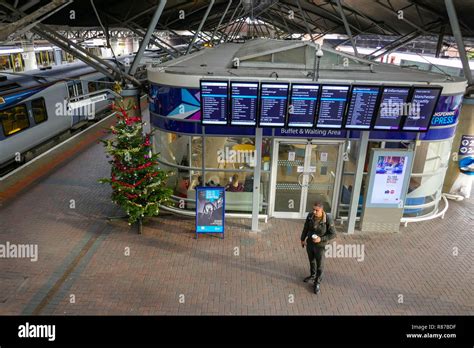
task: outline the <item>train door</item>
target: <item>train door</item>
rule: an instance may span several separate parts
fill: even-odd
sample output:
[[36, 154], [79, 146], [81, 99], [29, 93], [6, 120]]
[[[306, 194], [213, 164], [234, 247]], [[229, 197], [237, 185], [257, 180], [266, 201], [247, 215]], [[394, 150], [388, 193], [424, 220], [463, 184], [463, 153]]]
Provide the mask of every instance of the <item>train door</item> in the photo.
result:
[[[74, 101], [78, 101], [79, 97], [83, 95], [82, 83], [79, 79], [79, 81], [74, 81], [68, 82], [67, 86], [68, 88], [69, 100], [71, 103], [71, 99]], [[75, 125], [81, 122], [82, 122], [86, 121], [87, 117], [83, 107], [79, 107], [72, 110], [72, 125]]]

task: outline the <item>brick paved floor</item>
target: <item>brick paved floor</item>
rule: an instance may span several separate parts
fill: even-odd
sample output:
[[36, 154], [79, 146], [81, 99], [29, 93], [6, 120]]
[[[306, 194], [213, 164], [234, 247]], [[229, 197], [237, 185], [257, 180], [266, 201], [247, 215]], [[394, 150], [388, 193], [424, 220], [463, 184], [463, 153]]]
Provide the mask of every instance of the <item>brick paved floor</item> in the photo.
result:
[[[446, 218], [410, 225], [398, 234], [347, 235], [339, 234], [336, 242], [340, 244], [360, 244], [364, 246], [365, 257], [362, 263], [353, 258], [327, 258], [325, 275], [320, 296], [313, 295], [310, 286], [301, 281], [308, 273], [307, 255], [298, 242], [302, 221], [271, 219], [258, 234], [248, 232], [250, 219], [228, 220], [225, 240], [209, 236], [194, 239], [194, 219], [164, 215], [149, 222], [143, 235], [138, 235], [124, 222], [107, 222], [104, 217], [121, 214], [109, 199], [110, 187], [96, 183], [97, 179], [109, 175], [109, 169], [101, 144], [91, 147], [0, 209], [0, 243], [39, 244], [39, 260], [35, 262], [23, 259], [0, 259], [0, 314], [245, 314], [309, 315], [316, 314], [474, 314], [473, 200], [459, 203], [451, 202]], [[75, 200], [75, 209], [70, 208], [71, 200]], [[457, 256], [453, 255], [453, 248], [458, 248]], [[235, 256], [235, 248], [239, 248], [239, 255]]]

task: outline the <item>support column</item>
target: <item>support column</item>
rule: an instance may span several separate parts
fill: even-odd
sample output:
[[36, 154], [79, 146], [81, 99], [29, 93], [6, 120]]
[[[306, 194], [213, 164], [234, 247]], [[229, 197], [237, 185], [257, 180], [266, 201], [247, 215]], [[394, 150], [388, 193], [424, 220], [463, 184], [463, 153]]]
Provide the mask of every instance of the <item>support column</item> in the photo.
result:
[[38, 68], [37, 65], [36, 59], [33, 42], [24, 42], [23, 45], [23, 50], [22, 57], [24, 61], [24, 71], [26, 71], [33, 70]]
[[152, 36], [167, 2], [167, 0], [161, 0], [155, 12], [146, 32], [141, 43], [138, 51], [130, 68], [129, 73], [132, 77], [134, 75], [142, 58], [146, 48], [147, 47], [151, 37]]
[[338, 9], [340, 13], [346, 32], [349, 37], [350, 41], [354, 51], [354, 55], [357, 57], [358, 56], [358, 52], [356, 46], [355, 41], [352, 34], [350, 27], [348, 23], [341, 4], [341, 0], [336, 0]]
[[263, 129], [258, 127], [257, 126], [255, 137], [255, 147], [256, 155], [254, 171], [253, 187], [252, 212], [252, 224], [251, 229], [254, 233], [260, 231], [258, 227], [258, 219], [260, 207], [260, 194], [261, 178], [262, 156], [262, 151]]
[[200, 32], [215, 2], [215, 0], [211, 0], [206, 11], [194, 36], [186, 51], [185, 55], [189, 54], [194, 43], [195, 43]]
[[473, 81], [468, 59], [467, 56], [464, 45], [461, 31], [459, 25], [457, 14], [452, 0], [445, 0], [445, 3], [453, 35], [455, 38], [457, 44], [460, 57], [463, 67], [464, 76], [465, 76], [467, 80], [469, 85], [472, 85]]
[[363, 177], [364, 167], [368, 145], [369, 131], [362, 131], [360, 137], [360, 143], [359, 152], [357, 158], [355, 177], [351, 198], [349, 210], [348, 221], [347, 234], [354, 234], [358, 207], [362, 181]]

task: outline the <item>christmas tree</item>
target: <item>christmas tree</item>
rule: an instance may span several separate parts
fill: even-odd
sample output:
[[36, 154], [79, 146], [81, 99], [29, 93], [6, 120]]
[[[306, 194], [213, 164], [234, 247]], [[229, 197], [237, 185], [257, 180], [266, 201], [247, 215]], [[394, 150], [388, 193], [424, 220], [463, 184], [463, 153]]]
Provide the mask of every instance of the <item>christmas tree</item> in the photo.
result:
[[143, 218], [157, 216], [159, 212], [159, 205], [170, 205], [172, 190], [166, 187], [168, 174], [158, 167], [158, 154], [153, 154], [150, 139], [152, 133], [143, 134], [143, 123], [140, 116], [130, 116], [123, 107], [113, 106], [116, 111], [117, 122], [106, 131], [113, 136], [102, 141], [105, 146], [111, 166], [111, 178], [100, 179], [100, 183], [109, 183], [112, 188], [112, 201], [121, 207], [127, 215], [129, 225], [138, 222], [140, 231]]

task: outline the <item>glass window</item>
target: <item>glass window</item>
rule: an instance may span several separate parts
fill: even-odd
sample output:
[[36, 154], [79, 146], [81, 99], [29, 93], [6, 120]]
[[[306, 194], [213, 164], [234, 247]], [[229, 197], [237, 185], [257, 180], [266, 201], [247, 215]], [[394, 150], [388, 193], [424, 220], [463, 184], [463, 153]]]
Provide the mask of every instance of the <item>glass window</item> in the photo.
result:
[[83, 82], [78, 81], [80, 82], [76, 82], [77, 89], [77, 93], [79, 93], [76, 95], [81, 95], [83, 94], [82, 83]]
[[47, 112], [44, 98], [40, 98], [33, 100], [31, 104], [32, 108], [33, 116], [36, 124], [38, 124], [47, 120]]
[[91, 93], [97, 91], [97, 86], [96, 82], [90, 81], [92, 82], [88, 82], [88, 92]]
[[0, 57], [0, 70], [9, 70], [11, 69], [10, 58], [8, 55], [3, 55], [1, 56]]
[[69, 96], [70, 98], [74, 96], [75, 96], [74, 89], [74, 84], [69, 84], [68, 86], [68, 90]]
[[442, 188], [450, 156], [452, 139], [435, 142], [422, 142], [416, 148], [412, 174], [405, 203], [406, 207], [404, 211], [404, 216], [420, 216], [428, 214], [436, 210], [439, 201], [441, 197]]
[[12, 135], [20, 131], [29, 127], [29, 121], [28, 116], [27, 109], [25, 104], [14, 106], [0, 111], [0, 119], [2, 123], [3, 133], [7, 136]]

